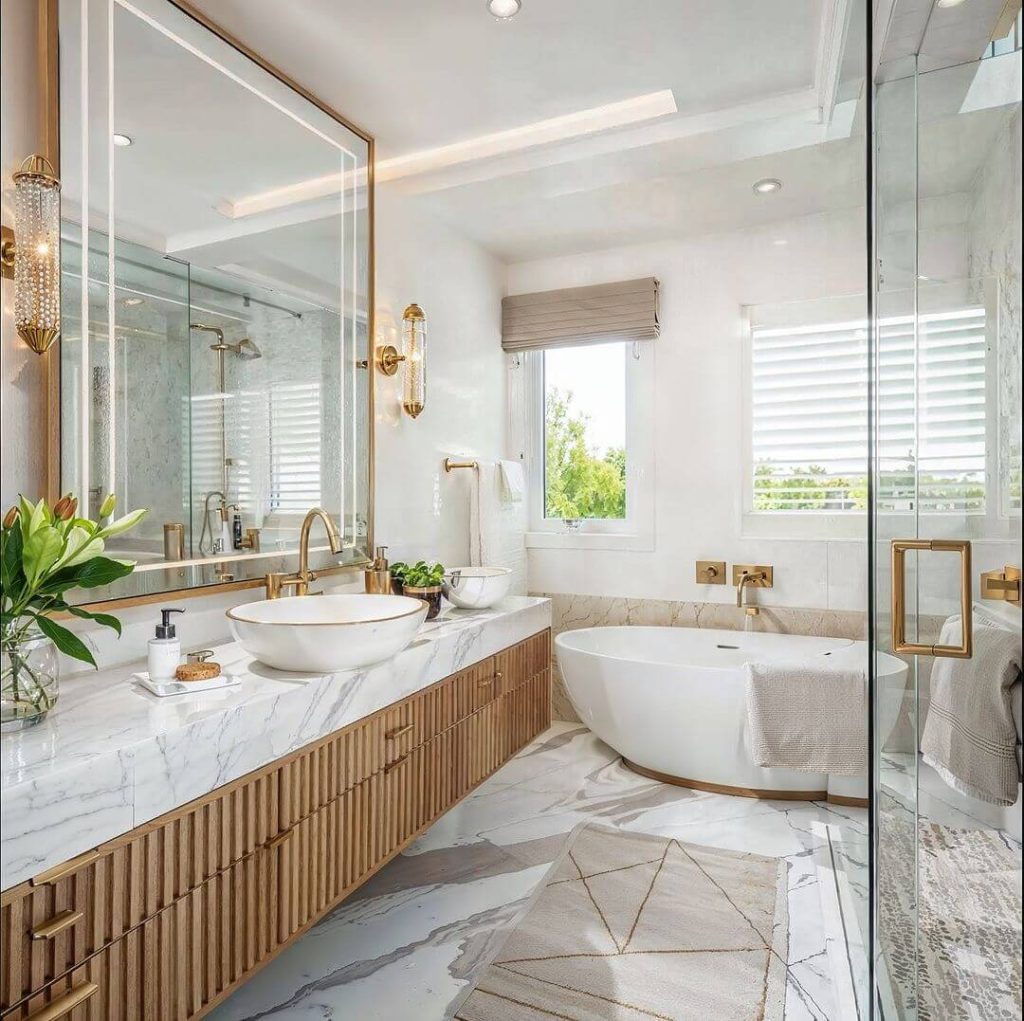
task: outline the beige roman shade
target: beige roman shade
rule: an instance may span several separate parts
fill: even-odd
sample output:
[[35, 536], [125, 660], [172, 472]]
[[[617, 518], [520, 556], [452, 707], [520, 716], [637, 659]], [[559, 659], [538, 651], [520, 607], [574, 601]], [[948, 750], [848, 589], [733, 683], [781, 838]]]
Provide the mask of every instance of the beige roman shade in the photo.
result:
[[502, 347], [507, 351], [523, 351], [627, 340], [652, 340], [659, 336], [658, 302], [659, 284], [653, 277], [635, 280], [509, 296], [503, 299]]

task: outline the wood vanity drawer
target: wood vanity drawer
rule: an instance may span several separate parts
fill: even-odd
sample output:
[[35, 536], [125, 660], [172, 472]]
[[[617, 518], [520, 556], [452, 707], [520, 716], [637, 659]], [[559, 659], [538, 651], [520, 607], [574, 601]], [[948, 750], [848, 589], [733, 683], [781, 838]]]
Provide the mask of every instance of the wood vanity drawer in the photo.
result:
[[232, 783], [182, 809], [158, 819], [6, 891], [0, 901], [0, 1010], [7, 1009], [41, 986], [57, 978], [253, 851], [285, 829], [279, 809], [279, 778], [276, 770]]
[[46, 1017], [65, 1017], [70, 1021], [181, 1021], [198, 1015], [220, 994], [263, 961], [279, 945], [276, 900], [278, 858], [273, 850], [260, 849], [211, 879], [3, 1015], [5, 1021], [31, 1021], [47, 1010], [54, 1012], [78, 998], [80, 1002], [63, 1014], [43, 1013]]

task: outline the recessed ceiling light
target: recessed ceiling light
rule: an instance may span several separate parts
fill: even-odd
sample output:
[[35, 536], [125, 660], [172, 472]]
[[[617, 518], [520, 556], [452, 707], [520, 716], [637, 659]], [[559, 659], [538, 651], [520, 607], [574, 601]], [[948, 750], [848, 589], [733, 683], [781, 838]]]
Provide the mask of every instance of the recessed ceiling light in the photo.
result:
[[941, 8], [950, 8], [958, 6], [964, 2], [964, 0], [937, 0], [937, 6]]
[[113, 144], [118, 147], [127, 147], [133, 144], [133, 139], [127, 135], [119, 133], [113, 133], [112, 140]]
[[492, 15], [497, 19], [502, 20], [508, 20], [515, 16], [521, 8], [521, 0], [487, 0], [487, 8]]
[[780, 180], [772, 178], [767, 178], [756, 181], [753, 185], [754, 192], [760, 194], [766, 194], [776, 192], [782, 188], [782, 184]]
[[782, 238], [772, 240], [772, 244], [777, 247], [782, 247], [788, 245], [788, 239]]
[[123, 299], [123, 305], [127, 307], [133, 307], [138, 306], [144, 303], [144, 299], [139, 297], [134, 297], [130, 298]]

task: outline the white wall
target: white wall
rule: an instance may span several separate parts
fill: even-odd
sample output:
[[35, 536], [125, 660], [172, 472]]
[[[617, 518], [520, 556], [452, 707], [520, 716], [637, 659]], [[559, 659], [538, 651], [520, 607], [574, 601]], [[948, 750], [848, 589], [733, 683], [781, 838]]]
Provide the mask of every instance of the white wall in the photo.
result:
[[468, 564], [469, 472], [444, 473], [443, 462], [446, 456], [493, 460], [504, 456], [506, 421], [505, 367], [501, 347], [501, 303], [505, 282], [505, 265], [447, 226], [417, 208], [417, 203], [385, 185], [378, 189], [376, 212], [377, 294], [377, 342], [400, 346], [401, 313], [410, 302], [421, 304], [427, 319], [427, 393], [425, 410], [414, 420], [400, 409], [402, 369], [391, 379], [378, 376], [376, 430], [377, 459], [375, 533], [377, 543], [388, 544], [391, 560], [432, 557], [450, 565]]
[[697, 585], [693, 569], [698, 558], [774, 565], [774, 590], [763, 599], [772, 605], [859, 610], [867, 606], [864, 531], [857, 540], [749, 539], [742, 534], [743, 449], [741, 306], [864, 292], [865, 271], [863, 210], [815, 216], [766, 228], [513, 265], [508, 269], [510, 294], [653, 275], [661, 281], [661, 337], [654, 343], [656, 363], [655, 551], [529, 550], [530, 591], [715, 602], [736, 598], [733, 587]]
[[[2, 283], [2, 319], [0, 323], [0, 374], [2, 378], [2, 410], [0, 414], [0, 448], [2, 452], [2, 470], [0, 474], [0, 507], [9, 507], [20, 491], [29, 494], [42, 491], [45, 481], [45, 429], [44, 412], [40, 398], [43, 381], [42, 362], [16, 334], [13, 317], [13, 281], [4, 279]], [[12, 224], [11, 177], [25, 157], [41, 150], [40, 121], [37, 103], [36, 24], [36, 4], [25, 0], [0, 4], [0, 65], [3, 69], [2, 112], [0, 119], [0, 187], [2, 191], [2, 221], [5, 226]]]

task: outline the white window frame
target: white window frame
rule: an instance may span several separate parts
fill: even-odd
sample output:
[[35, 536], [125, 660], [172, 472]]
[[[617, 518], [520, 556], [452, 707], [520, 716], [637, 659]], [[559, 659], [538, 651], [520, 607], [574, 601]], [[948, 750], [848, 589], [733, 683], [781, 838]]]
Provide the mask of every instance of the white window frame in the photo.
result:
[[527, 548], [594, 549], [649, 551], [654, 550], [654, 496], [655, 492], [654, 435], [655, 405], [655, 342], [624, 342], [625, 377], [626, 519], [584, 519], [578, 531], [568, 532], [561, 520], [544, 517], [545, 453], [545, 411], [544, 352], [538, 350], [510, 356], [510, 385], [522, 387], [521, 394], [512, 396], [511, 405], [519, 404], [522, 410], [516, 455], [522, 458], [528, 482], [528, 529], [525, 539]]
[[[973, 282], [981, 285], [981, 294], [973, 300], [982, 302], [986, 309], [986, 432], [990, 442], [987, 460], [985, 512], [976, 513], [921, 513], [917, 511], [887, 511], [881, 517], [885, 528], [893, 530], [910, 516], [918, 515], [921, 533], [938, 537], [967, 536], [973, 539], [999, 539], [1012, 531], [1014, 511], [1007, 513], [1005, 495], [1000, 490], [1001, 465], [998, 438], [999, 397], [996, 358], [999, 301], [997, 282], [992, 277]], [[753, 431], [752, 306], [741, 306], [742, 340], [741, 346], [742, 376], [741, 404], [742, 434], [740, 472], [743, 480], [740, 537], [773, 538], [792, 538], [863, 541], [866, 525], [866, 511], [852, 511], [824, 513], [810, 511], [754, 511], [753, 472]], [[862, 294], [820, 300], [822, 309], [831, 308], [830, 316], [841, 302], [850, 304], [842, 314], [844, 318], [855, 319], [864, 315], [864, 298]], [[818, 303], [810, 300], [796, 303], [809, 308]], [[948, 288], [967, 285], [969, 281], [954, 281]]]

